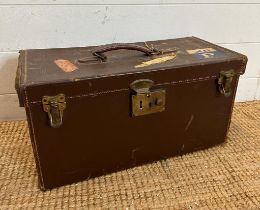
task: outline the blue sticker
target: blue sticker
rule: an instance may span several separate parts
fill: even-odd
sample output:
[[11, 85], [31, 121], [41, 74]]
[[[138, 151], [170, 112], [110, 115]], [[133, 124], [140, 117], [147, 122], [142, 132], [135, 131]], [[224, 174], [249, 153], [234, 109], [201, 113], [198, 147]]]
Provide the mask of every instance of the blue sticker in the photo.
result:
[[198, 59], [204, 59], [217, 58], [224, 57], [225, 55], [224, 53], [216, 50], [212, 48], [205, 48], [203, 49], [196, 49], [192, 50], [188, 50], [186, 51], [194, 57]]

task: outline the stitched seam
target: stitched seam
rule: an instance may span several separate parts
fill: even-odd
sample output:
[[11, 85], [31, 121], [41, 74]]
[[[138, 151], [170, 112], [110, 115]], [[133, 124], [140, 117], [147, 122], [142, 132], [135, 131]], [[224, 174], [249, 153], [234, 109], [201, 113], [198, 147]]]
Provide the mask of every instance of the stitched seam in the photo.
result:
[[204, 81], [212, 79], [217, 78], [217, 76], [209, 76], [205, 77], [200, 77], [192, 79], [183, 80], [168, 82], [157, 84], [155, 86], [165, 85], [169, 85], [182, 84], [190, 83], [198, 81]]
[[102, 95], [112, 93], [114, 93], [126, 91], [130, 90], [127, 88], [122, 88], [122, 89], [111, 90], [98, 92], [96, 93], [83, 94], [72, 96], [70, 96], [66, 97], [71, 99], [75, 98], [84, 97], [93, 96]]
[[38, 146], [36, 140], [34, 128], [33, 123], [31, 110], [29, 104], [28, 97], [26, 89], [23, 91], [25, 92], [26, 100], [26, 105], [28, 109], [31, 125], [30, 128], [31, 126], [32, 133], [32, 137], [34, 144], [33, 148], [35, 152], [36, 156], [36, 160], [39, 167], [38, 166], [40, 174], [41, 183], [43, 186], [44, 189], [43, 175], [42, 174], [41, 167], [42, 169], [39, 156], [37, 148], [38, 148]]
[[[167, 85], [186, 84], [187, 84], [199, 81], [206, 81], [208, 80], [217, 78], [217, 76], [207, 76], [205, 77], [200, 77], [191, 79], [175, 81], [169, 82], [161, 83], [154, 85], [154, 87], [158, 86]], [[116, 93], [120, 92], [129, 91], [129, 88], [121, 88], [123, 89], [119, 89], [103, 91], [93, 93], [83, 94], [72, 96], [67, 96], [68, 99], [70, 99], [82, 97], [86, 97], [90, 96], [94, 97], [95, 96], [107, 94], [112, 93]], [[41, 101], [33, 101], [28, 103], [32, 104], [35, 104], [42, 103]]]
[[[112, 74], [105, 76], [93, 77], [85, 79], [79, 80], [79, 82], [87, 82], [87, 81], [91, 82], [91, 80], [96, 79], [102, 81], [100, 80], [110, 79], [114, 79], [115, 77], [119, 77], [123, 76], [124, 78], [128, 78], [132, 76], [132, 75], [136, 75], [146, 73], [150, 73], [148, 74], [153, 75], [157, 73], [160, 74], [164, 71], [171, 70], [169, 69], [161, 69], [159, 70], [147, 70], [135, 72], [122, 73], [118, 74]], [[64, 80], [66, 81], [60, 81], [56, 83], [52, 83], [53, 86], [64, 86], [68, 84], [68, 81]], [[237, 72], [237, 74], [242, 74], [244, 73], [242, 70], [241, 72]], [[43, 84], [37, 84], [40, 85], [46, 85], [46, 83], [41, 83]]]

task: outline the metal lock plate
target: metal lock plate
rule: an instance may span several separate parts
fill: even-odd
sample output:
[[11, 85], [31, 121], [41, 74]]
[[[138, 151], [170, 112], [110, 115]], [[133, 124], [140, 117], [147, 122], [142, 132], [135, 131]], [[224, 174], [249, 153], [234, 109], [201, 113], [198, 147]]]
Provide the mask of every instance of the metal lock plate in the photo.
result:
[[140, 79], [142, 80], [137, 80], [133, 82], [130, 86], [132, 90], [134, 90], [135, 93], [131, 96], [132, 102], [132, 116], [138, 116], [150, 114], [164, 111], [165, 109], [165, 98], [166, 92], [165, 90], [160, 88], [161, 89], [150, 90], [154, 83], [152, 80], [146, 79]]
[[62, 124], [63, 116], [63, 112], [66, 107], [65, 95], [63, 94], [59, 94], [55, 96], [43, 96], [42, 100], [43, 110], [48, 113], [50, 124], [51, 127], [56, 128], [60, 127]]

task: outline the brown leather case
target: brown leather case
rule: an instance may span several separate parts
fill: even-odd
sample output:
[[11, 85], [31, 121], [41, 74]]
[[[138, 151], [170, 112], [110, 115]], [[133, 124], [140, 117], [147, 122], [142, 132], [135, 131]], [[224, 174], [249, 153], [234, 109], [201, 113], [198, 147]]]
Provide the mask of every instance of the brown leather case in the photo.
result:
[[129, 44], [115, 44], [96, 47], [84, 47], [60, 49], [37, 49], [20, 51], [19, 64], [17, 72], [16, 87], [20, 101], [20, 106], [25, 106], [33, 149], [39, 176], [40, 187], [44, 190], [142, 164], [210, 147], [224, 141], [228, 130], [239, 76], [244, 73], [247, 60], [245, 56], [194, 37]]

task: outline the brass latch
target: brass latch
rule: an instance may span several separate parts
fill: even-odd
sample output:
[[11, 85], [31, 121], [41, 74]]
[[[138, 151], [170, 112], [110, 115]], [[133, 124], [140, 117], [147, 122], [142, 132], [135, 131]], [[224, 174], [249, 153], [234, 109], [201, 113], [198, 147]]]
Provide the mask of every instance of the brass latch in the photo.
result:
[[231, 87], [233, 78], [235, 74], [235, 71], [234, 70], [231, 70], [227, 71], [221, 71], [220, 74], [218, 81], [218, 85], [220, 93], [225, 95], [227, 97], [231, 95]]
[[66, 107], [65, 95], [63, 94], [59, 94], [55, 96], [43, 96], [42, 101], [43, 106], [43, 110], [48, 113], [50, 124], [51, 127], [56, 128], [60, 127], [62, 124], [63, 115], [63, 111]]
[[149, 114], [159, 112], [161, 112], [165, 110], [165, 93], [166, 93], [164, 89], [155, 89], [153, 90], [149, 89], [153, 86], [154, 82], [152, 80], [146, 79], [139, 79], [141, 80], [137, 80], [132, 83], [131, 83], [130, 87], [135, 93], [131, 96], [132, 102], [132, 116], [137, 116]]

